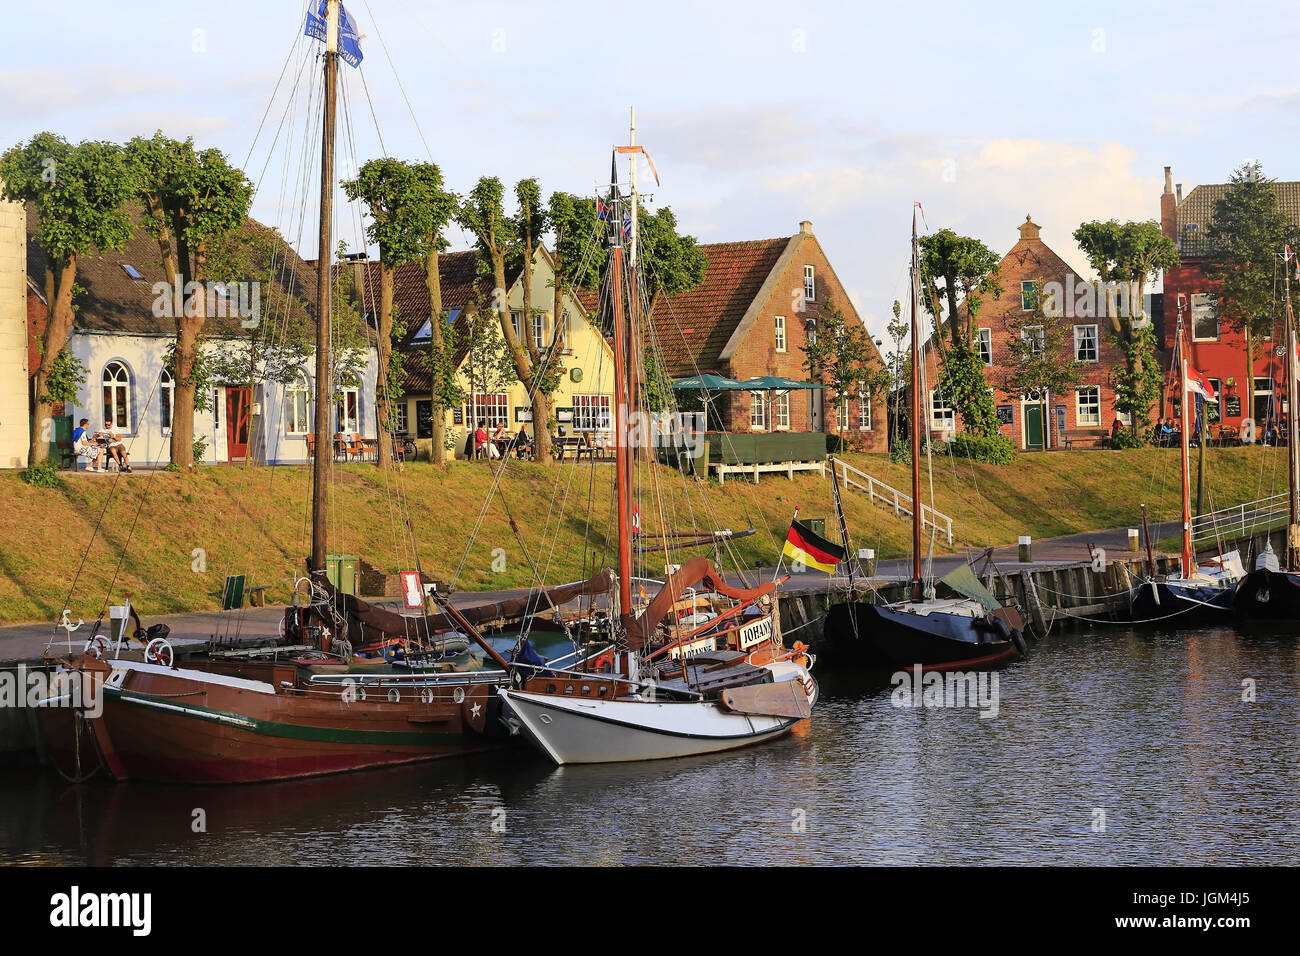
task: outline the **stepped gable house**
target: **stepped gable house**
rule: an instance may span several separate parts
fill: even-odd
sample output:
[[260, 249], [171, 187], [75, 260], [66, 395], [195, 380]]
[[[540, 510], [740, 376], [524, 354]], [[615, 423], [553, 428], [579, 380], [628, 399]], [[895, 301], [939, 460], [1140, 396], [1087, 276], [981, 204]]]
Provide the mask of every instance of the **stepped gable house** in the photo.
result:
[[[813, 341], [832, 306], [840, 309], [851, 324], [864, 325], [807, 220], [792, 237], [706, 244], [699, 247], [707, 256], [707, 270], [699, 287], [673, 297], [657, 296], [652, 306], [653, 345], [662, 369], [672, 380], [709, 372], [740, 380], [771, 374], [808, 382], [803, 347]], [[835, 432], [836, 410], [860, 449], [879, 452], [888, 449], [883, 396], [856, 394], [838, 399], [827, 390], [793, 390], [786, 393], [732, 391], [724, 393], [718, 401], [724, 430], [735, 432], [764, 431]]]
[[[1165, 183], [1160, 206], [1162, 232], [1177, 243], [1182, 265], [1167, 272], [1164, 278], [1165, 322], [1163, 332], [1163, 348], [1172, 350], [1177, 334], [1180, 302], [1190, 363], [1210, 379], [1219, 401], [1210, 405], [1206, 422], [1238, 428], [1247, 417], [1261, 424], [1279, 415], [1284, 397], [1284, 361], [1274, 346], [1281, 341], [1283, 314], [1279, 308], [1274, 333], [1266, 341], [1253, 343], [1253, 357], [1247, 355], [1244, 331], [1220, 322], [1216, 309], [1215, 285], [1202, 273], [1207, 251], [1207, 230], [1212, 220], [1214, 203], [1228, 191], [1228, 184], [1199, 185], [1184, 197], [1181, 184], [1173, 186], [1170, 166], [1164, 168]], [[1300, 182], [1273, 182], [1281, 211], [1293, 222], [1300, 223]], [[1162, 413], [1167, 417], [1178, 413], [1171, 400]]]
[[[1009, 436], [1021, 450], [1066, 447], [1096, 447], [1106, 437], [1117, 414], [1114, 408], [1115, 394], [1108, 382], [1112, 368], [1124, 366], [1123, 352], [1109, 340], [1107, 317], [1094, 314], [1105, 310], [1100, 297], [1087, 294], [1090, 284], [1041, 239], [1041, 227], [1028, 216], [1018, 228], [1019, 239], [1001, 260], [1002, 295], [982, 302], [977, 317], [976, 346], [984, 363], [985, 379], [994, 395], [1001, 433]], [[1081, 382], [1066, 393], [1047, 395], [1048, 420], [1045, 429], [1040, 397], [1008, 393], [1002, 386], [1012, 360], [1008, 340], [1014, 333], [1011, 325], [1035, 309], [1035, 288], [1041, 288], [1046, 295], [1042, 312], [1059, 313], [1054, 320], [1065, 324], [1069, 330], [1064, 342], [1065, 356], [1085, 364]], [[926, 345], [929, 428], [934, 439], [949, 436], [961, 427], [949, 402], [936, 390], [938, 357], [933, 338]], [[1053, 289], [1060, 290], [1056, 299], [1049, 296]]]

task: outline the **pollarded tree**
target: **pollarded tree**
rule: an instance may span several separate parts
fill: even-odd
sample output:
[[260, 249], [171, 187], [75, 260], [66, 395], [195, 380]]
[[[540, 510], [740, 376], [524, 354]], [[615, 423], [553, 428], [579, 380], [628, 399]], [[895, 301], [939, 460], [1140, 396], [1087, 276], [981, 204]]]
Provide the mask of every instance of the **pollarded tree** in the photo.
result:
[[[1116, 410], [1131, 415], [1134, 435], [1139, 443], [1144, 443], [1149, 426], [1151, 410], [1159, 390], [1159, 373], [1155, 352], [1155, 336], [1151, 321], [1143, 306], [1146, 285], [1162, 271], [1177, 266], [1180, 261], [1176, 246], [1154, 221], [1120, 223], [1115, 220], [1082, 223], [1072, 234], [1104, 285], [1104, 309], [1109, 321], [1108, 334], [1125, 355], [1125, 367], [1111, 371], [1111, 380], [1116, 392]], [[1121, 300], [1115, 294], [1119, 288], [1125, 293]]]
[[890, 378], [888, 370], [879, 359], [868, 332], [863, 325], [849, 322], [841, 309], [828, 297], [823, 302], [823, 314], [816, 339], [801, 347], [805, 354], [804, 365], [813, 381], [830, 387], [836, 414], [836, 428], [842, 443], [849, 444], [845, 434], [849, 424], [848, 403], [861, 394], [874, 400], [878, 393], [888, 388]]
[[74, 295], [79, 258], [102, 250], [120, 248], [132, 234], [131, 216], [124, 207], [132, 191], [121, 147], [111, 143], [88, 141], [74, 146], [55, 134], [43, 131], [24, 145], [15, 146], [0, 156], [0, 187], [6, 200], [32, 204], [39, 218], [35, 239], [46, 255], [45, 295], [49, 310], [46, 326], [38, 344], [42, 361], [30, 376], [34, 403], [28, 455], [29, 467], [44, 463], [48, 456], [53, 403], [75, 400], [80, 379], [66, 350], [75, 314]]
[[1253, 379], [1254, 342], [1271, 335], [1278, 317], [1277, 298], [1281, 265], [1278, 257], [1288, 244], [1295, 252], [1300, 246], [1300, 225], [1292, 221], [1280, 210], [1274, 181], [1265, 177], [1259, 163], [1247, 163], [1235, 170], [1226, 193], [1215, 202], [1207, 233], [1208, 257], [1203, 270], [1206, 276], [1218, 282], [1218, 314], [1233, 327], [1243, 331], [1246, 339], [1246, 383]]
[[1043, 308], [1041, 283], [1035, 285], [1035, 306], [1030, 312], [1019, 312], [1008, 315], [1006, 325], [1008, 333], [1007, 348], [1011, 360], [1004, 366], [1002, 386], [1007, 393], [1033, 396], [1039, 398], [1044, 432], [1044, 449], [1050, 445], [1047, 397], [1050, 392], [1065, 392], [1082, 381], [1084, 365], [1073, 358], [1073, 333], [1071, 324], [1054, 308], [1049, 315]]
[[[939, 380], [936, 386], [951, 404], [968, 432], [981, 436], [997, 434], [998, 424], [992, 396], [984, 377], [984, 364], [978, 354], [973, 337], [979, 312], [985, 300], [1001, 294], [1000, 261], [997, 255], [980, 240], [959, 235], [948, 228], [920, 238], [922, 298], [926, 309], [935, 319], [937, 330], [935, 341], [939, 354]], [[945, 348], [943, 328], [947, 325], [949, 345]]]
[[135, 193], [145, 208], [144, 226], [159, 243], [161, 263], [172, 293], [167, 299], [177, 328], [173, 371], [175, 382], [170, 451], [171, 462], [183, 469], [193, 468], [194, 411], [204, 403], [207, 393], [198, 393], [195, 371], [206, 314], [205, 282], [229, 279], [221, 251], [234, 233], [243, 227], [254, 189], [242, 170], [232, 166], [218, 149], [195, 150], [192, 138], [181, 143], [156, 132], [152, 138], [136, 137], [125, 147]]

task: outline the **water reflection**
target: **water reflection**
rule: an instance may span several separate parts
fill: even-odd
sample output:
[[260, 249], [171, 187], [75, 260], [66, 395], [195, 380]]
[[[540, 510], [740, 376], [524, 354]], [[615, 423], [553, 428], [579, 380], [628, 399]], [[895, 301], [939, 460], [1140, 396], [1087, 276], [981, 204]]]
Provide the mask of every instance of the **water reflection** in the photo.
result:
[[[658, 763], [558, 768], [520, 754], [496, 754], [414, 768], [254, 787], [192, 788], [97, 783], [71, 788], [51, 775], [8, 773], [0, 783], [0, 861], [43, 863], [421, 864], [834, 863], [1300, 863], [1300, 651], [1294, 635], [1215, 629], [1181, 634], [1119, 631], [1054, 635], [1038, 645], [1029, 659], [1000, 673], [1000, 716], [981, 720], [977, 709], [897, 709], [891, 706], [889, 673], [821, 674], [823, 697], [808, 731], [764, 747], [719, 756]], [[193, 833], [194, 810], [205, 812], [207, 833]], [[1246, 679], [1254, 680], [1256, 701], [1241, 700]], [[1098, 810], [1105, 812], [1105, 832], [1093, 831]]]

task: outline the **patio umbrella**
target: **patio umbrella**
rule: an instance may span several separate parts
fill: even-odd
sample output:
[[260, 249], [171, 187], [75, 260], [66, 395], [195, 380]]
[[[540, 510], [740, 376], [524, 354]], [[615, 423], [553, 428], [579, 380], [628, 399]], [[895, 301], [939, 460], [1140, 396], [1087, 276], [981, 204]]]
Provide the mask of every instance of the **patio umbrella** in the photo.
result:
[[[750, 391], [780, 392], [784, 391], [797, 390], [825, 389], [827, 386], [815, 383], [800, 381], [776, 375], [769, 375], [750, 378], [739, 383], [740, 387]], [[772, 416], [765, 413], [765, 420], [769, 422], [767, 430], [772, 432], [773, 428]]]
[[672, 388], [676, 390], [705, 390], [710, 391], [741, 390], [749, 388], [745, 384], [735, 380], [711, 373], [704, 373], [673, 381]]

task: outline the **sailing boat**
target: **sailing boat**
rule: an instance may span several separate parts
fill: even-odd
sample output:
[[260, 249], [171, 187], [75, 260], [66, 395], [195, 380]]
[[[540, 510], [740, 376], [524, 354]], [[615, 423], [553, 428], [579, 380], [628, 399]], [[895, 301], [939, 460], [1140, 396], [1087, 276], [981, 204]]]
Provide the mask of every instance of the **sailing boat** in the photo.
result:
[[1161, 621], [1180, 626], [1190, 626], [1225, 620], [1231, 613], [1235, 590], [1244, 573], [1239, 554], [1234, 550], [1198, 567], [1192, 546], [1190, 493], [1189, 396], [1194, 394], [1211, 401], [1217, 397], [1208, 381], [1198, 372], [1190, 377], [1180, 298], [1175, 361], [1178, 369], [1181, 424], [1182, 552], [1180, 574], [1155, 577], [1135, 587], [1130, 602], [1132, 618], [1136, 623]]
[[831, 607], [824, 626], [828, 647], [844, 660], [860, 664], [919, 665], [932, 670], [996, 666], [1026, 653], [1023, 619], [1016, 607], [1004, 607], [965, 564], [939, 581], [947, 595], [941, 597], [933, 584], [926, 583], [922, 567], [921, 446], [925, 404], [922, 397], [918, 290], [920, 273], [915, 206], [913, 212], [910, 277], [911, 287], [911, 329], [910, 432], [912, 473], [912, 574], [909, 599], [894, 603], [845, 602]]
[[[93, 637], [84, 654], [63, 664], [97, 691], [90, 703], [102, 703], [102, 711], [70, 709], [59, 695], [38, 710], [47, 748], [80, 778], [94, 751], [114, 778], [183, 783], [251, 783], [374, 768], [469, 754], [506, 744], [495, 691], [507, 682], [510, 663], [477, 631], [475, 622], [511, 615], [525, 616], [543, 606], [557, 607], [578, 596], [608, 591], [609, 575], [517, 599], [507, 608], [495, 605], [461, 611], [437, 595], [443, 613], [409, 618], [339, 593], [326, 579], [327, 511], [332, 455], [313, 455], [312, 547], [304, 606], [287, 607], [282, 642], [259, 656], [214, 653], [178, 667], [170, 645], [161, 634], [149, 643], [144, 660], [102, 659]], [[325, 0], [324, 102], [317, 309], [315, 434], [328, 435], [332, 391], [330, 377], [331, 208], [334, 182], [334, 127], [340, 36], [340, 0]], [[382, 670], [347, 662], [354, 637], [358, 646], [418, 635], [417, 647], [432, 651], [453, 630], [472, 637], [496, 666], [492, 669], [463, 670], [435, 662], [425, 665], [409, 660]]]
[[1296, 256], [1287, 246], [1285, 250], [1284, 274], [1285, 280], [1285, 336], [1287, 360], [1287, 444], [1289, 491], [1289, 506], [1285, 569], [1280, 568], [1277, 556], [1269, 543], [1257, 558], [1255, 569], [1244, 577], [1238, 586], [1233, 599], [1234, 609], [1245, 618], [1294, 621], [1300, 620], [1300, 437], [1297, 422], [1297, 368], [1296, 350], [1297, 338], [1290, 294], [1290, 279]]
[[[629, 418], [635, 407], [636, 336], [641, 300], [637, 279], [638, 197], [636, 186], [636, 156], [645, 151], [635, 144], [615, 149], [610, 200], [613, 210], [607, 281], [612, 312], [615, 391], [614, 409], [618, 568], [616, 647], [607, 674], [516, 665], [510, 688], [498, 691], [507, 723], [557, 765], [662, 759], [731, 750], [779, 737], [810, 715], [818, 692], [801, 649], [786, 653], [780, 643], [774, 580], [752, 589], [732, 588], [705, 557], [692, 558], [668, 575], [661, 589], [643, 608], [634, 607], [632, 591], [632, 449], [629, 444]], [[726, 598], [732, 606], [720, 614], [695, 615], [695, 595], [701, 591]], [[631, 197], [624, 201], [617, 184], [617, 154], [631, 153]], [[626, 204], [631, 248], [629, 293], [624, 290], [624, 208]], [[631, 322], [624, 316], [625, 293], [632, 304]]]

